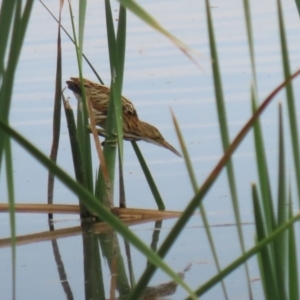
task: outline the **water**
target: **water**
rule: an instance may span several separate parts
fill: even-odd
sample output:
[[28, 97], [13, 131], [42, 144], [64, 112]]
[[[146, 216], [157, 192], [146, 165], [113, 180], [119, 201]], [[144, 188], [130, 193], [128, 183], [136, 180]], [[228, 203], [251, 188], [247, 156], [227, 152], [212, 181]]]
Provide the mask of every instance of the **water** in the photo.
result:
[[[211, 72], [204, 1], [165, 1], [156, 2], [139, 1], [164, 26], [198, 53], [197, 59], [201, 66], [201, 70], [185, 56], [167, 39], [128, 12], [128, 35], [123, 93], [134, 103], [141, 119], [156, 126], [173, 146], [179, 150], [179, 144], [171, 121], [170, 108], [175, 112], [192, 159], [199, 186], [203, 182], [218, 161], [222, 154]], [[49, 155], [52, 136], [52, 116], [54, 93], [57, 25], [39, 2], [35, 2], [16, 77], [10, 120], [14, 127], [45, 153]], [[231, 140], [251, 115], [250, 96], [251, 73], [242, 6], [242, 1], [213, 1], [210, 6], [213, 15]], [[282, 72], [275, 0], [251, 1], [252, 20], [257, 68], [258, 95], [261, 102], [282, 80]], [[17, 248], [17, 299], [65, 299], [64, 294], [53, 258], [52, 246], [49, 241], [22, 245]], [[139, 144], [168, 210], [183, 210], [194, 195], [183, 160], [165, 149], [141, 142]], [[195, 215], [178, 239], [166, 259], [176, 272], [182, 272], [191, 263], [191, 269], [185, 273], [185, 279], [191, 287], [196, 288], [216, 272], [200, 218]], [[233, 213], [226, 175], [224, 171], [205, 198], [204, 204], [211, 224], [221, 226], [212, 228], [222, 268], [239, 255], [235, 226], [223, 226], [233, 223]], [[12, 148], [17, 203], [45, 203], [47, 198], [47, 171], [38, 164], [15, 143]], [[234, 155], [234, 163], [247, 248], [253, 246], [254, 236], [253, 220], [250, 188], [252, 182], [257, 182], [254, 150], [252, 133], [248, 135]], [[88, 1], [84, 51], [105, 82], [109, 85], [110, 75], [108, 59], [104, 11], [102, 2]], [[125, 184], [128, 207], [157, 208], [130, 143], [125, 143]], [[78, 235], [59, 239], [58, 243], [74, 299], [84, 299], [84, 285], [82, 236]], [[277, 105], [280, 100], [283, 104], [283, 113], [287, 114], [284, 92], [279, 94], [264, 114], [262, 119], [267, 155], [274, 196], [277, 176]], [[284, 1], [285, 22], [292, 70], [299, 68], [299, 18], [294, 1]], [[17, 234], [21, 235], [48, 230], [46, 216], [33, 214], [25, 215], [17, 214]], [[0, 278], [2, 294], [5, 300], [11, 298], [11, 249], [1, 248], [1, 267]], [[63, 33], [62, 39], [63, 55], [63, 81], [78, 74], [74, 46]], [[231, 299], [248, 299], [243, 269], [241, 268], [226, 279], [226, 286]], [[58, 164], [73, 176], [73, 168], [66, 123], [63, 115]], [[55, 181], [54, 203], [76, 204], [78, 199], [61, 184]], [[256, 262], [253, 257], [249, 262], [253, 290], [255, 299], [263, 299]], [[131, 228], [146, 244], [150, 245], [154, 223], [149, 223]], [[78, 217], [55, 215], [55, 228], [61, 228], [79, 225]], [[137, 280], [147, 262], [135, 249], [131, 249], [134, 260], [134, 273]], [[102, 262], [106, 298], [109, 298], [110, 274], [108, 263]], [[7, 214], [1, 214], [1, 239], [9, 236], [9, 219]], [[159, 271], [151, 282], [151, 287], [171, 281], [166, 275]], [[175, 221], [163, 221], [159, 242], [163, 241]], [[221, 289], [218, 287], [207, 293], [204, 299], [222, 299]], [[0, 198], [2, 203], [7, 201], [4, 176], [2, 171]], [[63, 12], [63, 25], [71, 32], [67, 5]], [[186, 294], [180, 287], [169, 299], [183, 299]], [[58, 4], [51, 1], [44, 1], [57, 16]], [[96, 80], [91, 70], [85, 64], [84, 73], [86, 78]], [[76, 100], [71, 92], [66, 91], [65, 95], [71, 98], [72, 107], [76, 108]], [[288, 171], [293, 174], [292, 155], [288, 155]], [[295, 79], [294, 87], [295, 95], [299, 94], [299, 79]], [[114, 18], [118, 17], [118, 2], [114, 3]], [[125, 258], [123, 240], [119, 239], [120, 247]], [[95, 171], [98, 164], [95, 155]], [[290, 133], [286, 130], [287, 139]]]

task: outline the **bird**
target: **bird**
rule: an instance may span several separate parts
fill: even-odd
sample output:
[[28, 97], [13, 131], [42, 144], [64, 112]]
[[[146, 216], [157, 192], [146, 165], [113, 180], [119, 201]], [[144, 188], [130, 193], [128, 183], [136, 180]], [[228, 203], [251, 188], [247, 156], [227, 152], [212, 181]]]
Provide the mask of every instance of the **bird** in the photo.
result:
[[[122, 95], [122, 97], [123, 129], [123, 139], [129, 141], [141, 141], [141, 140], [166, 148], [175, 154], [180, 157], [182, 156], [176, 149], [167, 142], [157, 128], [139, 119], [137, 112], [132, 102]], [[110, 92], [110, 88], [101, 84], [93, 82], [87, 79], [83, 79], [84, 88], [90, 93], [88, 98], [91, 103], [93, 116], [96, 124], [105, 130], [108, 111]], [[80, 78], [72, 77], [67, 82], [68, 87], [74, 94], [76, 98], [80, 101], [82, 96]]]

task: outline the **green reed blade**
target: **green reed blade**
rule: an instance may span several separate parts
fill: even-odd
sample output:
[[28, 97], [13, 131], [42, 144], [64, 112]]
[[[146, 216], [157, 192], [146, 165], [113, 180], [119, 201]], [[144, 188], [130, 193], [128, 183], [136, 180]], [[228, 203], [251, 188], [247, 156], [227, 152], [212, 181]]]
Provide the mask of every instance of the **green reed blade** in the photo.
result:
[[[85, 171], [82, 161], [82, 155], [77, 134], [76, 126], [73, 111], [69, 103], [64, 97], [62, 94], [63, 100], [65, 113], [67, 124], [68, 129], [71, 148], [72, 154], [73, 163], [75, 175], [77, 182], [83, 186], [86, 187], [87, 185], [85, 181], [86, 180]], [[82, 218], [89, 217], [92, 215], [90, 213], [87, 209], [82, 203], [83, 203], [79, 197], [80, 213], [80, 214]]]
[[[260, 270], [263, 274], [262, 278], [264, 279], [263, 283], [265, 295], [266, 299], [279, 299], [279, 292], [276, 277], [276, 273], [274, 267], [274, 259], [273, 254], [269, 247], [265, 246], [260, 253], [261, 258], [260, 263], [261, 261], [261, 268]], [[262, 241], [267, 237], [268, 233], [266, 230], [265, 222], [264, 219], [257, 190], [255, 185], [253, 183], [252, 188], [252, 195], [253, 199], [254, 213], [256, 229], [256, 233], [258, 242]]]
[[300, 15], [300, 0], [295, 0], [295, 1], [298, 11], [299, 17]]
[[78, 32], [78, 41], [79, 59], [79, 63], [81, 67], [82, 65], [82, 57], [83, 49], [84, 33], [85, 23], [86, 11], [87, 1], [85, 0], [79, 0], [79, 13]]
[[172, 41], [187, 57], [197, 64], [196, 60], [193, 58], [191, 49], [185, 44], [180, 40], [165, 29], [145, 10], [136, 2], [131, 0], [119, 0], [120, 3], [129, 10], [140, 18], [146, 23], [153, 28], [158, 31]]
[[[5, 123], [9, 121], [9, 113], [14, 82], [15, 73], [19, 58], [25, 35], [33, 3], [33, 1], [27, 0], [24, 5], [21, 1], [11, 1], [5, 0], [1, 2], [0, 21], [0, 26], [2, 34], [0, 34], [0, 116], [0, 120]], [[7, 187], [8, 193], [11, 236], [12, 266], [12, 299], [16, 299], [16, 236], [15, 215], [14, 202], [15, 204], [12, 158], [10, 139], [7, 138], [7, 134], [0, 129], [0, 170], [2, 163], [3, 153], [5, 153]], [[4, 62], [6, 54], [8, 54], [6, 66]]]
[[[82, 64], [81, 55], [82, 51], [78, 45], [77, 39], [74, 22], [74, 18], [70, 1], [69, 2], [69, 9], [71, 22], [73, 33], [75, 49], [76, 51], [77, 61], [81, 86], [82, 97], [82, 106], [78, 101], [77, 120], [77, 134], [82, 155], [82, 160], [84, 171], [85, 179], [85, 183], [87, 187], [91, 192], [94, 190], [93, 185], [93, 172], [92, 161], [91, 148], [90, 135], [87, 129], [88, 123], [88, 115], [86, 101], [86, 92], [83, 83]], [[83, 21], [79, 22], [79, 26], [84, 26], [84, 22]], [[84, 20], [85, 16], [79, 16], [79, 19]], [[82, 9], [79, 14], [83, 14], [86, 12]], [[79, 31], [83, 34], [84, 30], [82, 27]], [[83, 36], [80, 38], [83, 39]]]
[[117, 37], [116, 41], [118, 60], [119, 67], [119, 71], [122, 75], [120, 78], [120, 85], [122, 88], [123, 81], [123, 77], [125, 61], [126, 38], [126, 30], [127, 26], [126, 24], [127, 16], [126, 9], [121, 5], [120, 4], [119, 11], [118, 24], [117, 33]]
[[[113, 104], [113, 112], [115, 113], [110, 115], [115, 117], [112, 119], [108, 117], [107, 122], [107, 132], [108, 136], [113, 138], [117, 138], [119, 149], [120, 147], [121, 161], [123, 164], [123, 124], [122, 103], [121, 98], [122, 86], [123, 70], [120, 69], [119, 59], [123, 59], [122, 64], [124, 67], [125, 48], [125, 44], [121, 44], [125, 42], [125, 38], [122, 36], [127, 34], [125, 28], [126, 28], [125, 23], [123, 24], [124, 28], [124, 31], [120, 31], [119, 36], [119, 42], [117, 43], [115, 34], [113, 21], [111, 8], [110, 4], [110, 0], [106, 0], [105, 3], [106, 13], [107, 33], [109, 52], [110, 65], [111, 75], [111, 93]], [[110, 131], [110, 121], [115, 125], [115, 132]], [[121, 21], [126, 23], [126, 18], [122, 18]], [[118, 45], [120, 49], [117, 48]], [[122, 53], [119, 51], [123, 51]]]
[[[14, 11], [16, 4], [17, 0], [3, 0], [1, 4], [0, 15], [0, 24], [1, 32], [2, 32], [8, 33], [14, 19]], [[1, 78], [3, 76], [4, 68], [4, 62], [5, 54], [7, 51], [9, 36], [9, 34], [0, 34], [0, 74]]]
[[[126, 10], [120, 6], [119, 17], [119, 25], [117, 35], [117, 41], [116, 38], [111, 8], [109, 0], [105, 0], [105, 10], [107, 29], [107, 37], [108, 41], [111, 76], [111, 85], [108, 112], [106, 123], [106, 135], [104, 150], [104, 154], [108, 167], [111, 183], [109, 194], [107, 193], [100, 196], [106, 203], [108, 195], [111, 197], [111, 205], [113, 205], [114, 176], [115, 172], [116, 146], [118, 144], [119, 156], [120, 173], [123, 169], [123, 121], [122, 98], [121, 94], [122, 92], [122, 87], [124, 66], [126, 38]], [[122, 199], [120, 205], [125, 206], [125, 191], [121, 197]], [[99, 174], [100, 176], [98, 181], [100, 185], [103, 185], [102, 180], [102, 174]], [[124, 174], [120, 174], [120, 179], [122, 180]], [[122, 187], [123, 182], [119, 183]]]
[[[288, 201], [286, 198], [286, 173], [284, 143], [283, 123], [282, 114], [282, 108], [279, 104], [279, 143], [278, 147], [279, 151], [278, 174], [278, 192], [277, 209], [278, 213], [277, 222], [277, 226], [280, 226], [285, 223], [288, 219], [288, 212], [287, 207]], [[274, 258], [276, 270], [277, 283], [280, 299], [288, 299], [287, 296], [286, 276], [287, 276], [287, 241], [288, 232], [284, 232], [275, 240], [274, 245]]]
[[249, 3], [249, 0], [243, 0], [244, 10], [245, 20], [246, 24], [247, 38], [250, 56], [251, 66], [252, 71], [252, 75], [255, 87], [256, 87], [256, 69], [255, 60], [254, 47], [252, 29], [252, 25], [251, 11]]
[[[285, 92], [286, 90], [286, 95], [287, 101], [290, 130], [294, 163], [297, 186], [299, 204], [300, 202], [300, 158], [299, 139], [296, 109], [294, 94], [292, 83], [289, 83], [286, 87]], [[280, 38], [281, 51], [282, 59], [284, 74], [284, 78], [288, 78], [291, 75], [290, 66], [288, 48], [286, 40], [285, 27], [284, 25], [283, 14], [281, 6], [281, 1], [277, 0], [278, 17]]]
[[6, 174], [7, 185], [9, 209], [10, 220], [11, 238], [12, 263], [12, 299], [16, 299], [16, 234], [15, 209], [15, 205], [14, 184], [13, 169], [11, 145], [10, 139], [8, 139], [5, 146], [5, 150]]
[[134, 141], [131, 142], [131, 143], [138, 159], [145, 176], [153, 196], [155, 200], [158, 207], [158, 209], [163, 211], [165, 210], [165, 206], [162, 198], [157, 187], [149, 169], [145, 160], [136, 142]]
[[[262, 135], [262, 131], [259, 118], [254, 125], [254, 138], [256, 154], [256, 158], [258, 173], [259, 177], [260, 187], [262, 198], [264, 213], [268, 233], [272, 232], [276, 225], [274, 210], [270, 185], [266, 156], [263, 137]], [[256, 102], [255, 100], [253, 87], [252, 90], [252, 107], [253, 115], [257, 110]]]
[[[299, 282], [298, 267], [296, 262], [298, 262], [297, 253], [296, 239], [295, 230], [294, 226], [291, 226], [288, 232], [288, 281], [289, 299], [292, 300], [298, 300], [299, 298]], [[291, 190], [289, 190], [289, 219], [293, 218], [293, 210], [292, 203]]]
[[[0, 47], [6, 47], [8, 54], [7, 64], [5, 69], [0, 74], [0, 80], [1, 84], [0, 91], [0, 120], [7, 122], [10, 108], [12, 92], [14, 80], [15, 73], [24, 39], [30, 15], [33, 3], [33, 0], [28, 0], [24, 5], [19, 1], [14, 7], [15, 9], [12, 18], [14, 22], [12, 24], [12, 29], [10, 37], [10, 44], [2, 45]], [[4, 133], [0, 133], [0, 167], [1, 169], [2, 156], [6, 140], [6, 136]], [[7, 22], [10, 23], [10, 21], [5, 17], [3, 22]], [[21, 10], [24, 6], [23, 13]], [[4, 49], [4, 54], [6, 52]]]
[[[53, 113], [52, 144], [51, 148], [50, 157], [53, 161], [57, 162], [57, 156], [59, 145], [60, 132], [61, 118], [61, 101], [62, 79], [62, 62], [61, 39], [61, 32], [60, 28], [61, 20], [61, 13], [63, 5], [63, 1], [60, 2], [59, 17], [58, 29], [57, 42], [57, 53], [56, 70], [55, 87], [54, 106]], [[53, 174], [49, 173], [48, 175], [47, 204], [53, 204], [54, 182], [54, 178]], [[53, 218], [53, 214], [47, 214], [51, 220]]]

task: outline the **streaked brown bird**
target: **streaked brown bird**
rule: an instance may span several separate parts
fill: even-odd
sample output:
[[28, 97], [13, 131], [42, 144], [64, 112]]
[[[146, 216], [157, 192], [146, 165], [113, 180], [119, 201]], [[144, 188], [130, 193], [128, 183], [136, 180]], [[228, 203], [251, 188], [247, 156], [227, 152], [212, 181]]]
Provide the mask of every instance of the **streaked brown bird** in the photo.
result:
[[[123, 124], [123, 136], [124, 140], [133, 141], [138, 141], [143, 140], [168, 149], [177, 155], [181, 157], [180, 153], [166, 141], [159, 131], [153, 126], [139, 119], [135, 108], [130, 100], [122, 96]], [[89, 91], [89, 99], [92, 105], [94, 117], [96, 125], [101, 126], [105, 131], [110, 91], [109, 87], [84, 79], [83, 80], [85, 89]], [[81, 91], [80, 78], [71, 77], [69, 81], [66, 82], [70, 90], [72, 90], [77, 99], [81, 102]]]

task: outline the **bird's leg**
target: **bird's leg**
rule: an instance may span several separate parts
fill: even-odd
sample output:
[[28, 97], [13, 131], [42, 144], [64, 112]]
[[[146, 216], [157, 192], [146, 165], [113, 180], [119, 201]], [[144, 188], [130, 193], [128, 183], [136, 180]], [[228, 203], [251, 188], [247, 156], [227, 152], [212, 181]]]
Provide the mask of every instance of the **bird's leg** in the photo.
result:
[[105, 141], [104, 140], [101, 144], [103, 147], [106, 143], [111, 147], [116, 147], [117, 145], [117, 139], [114, 139], [106, 138]]
[[[99, 135], [105, 137], [105, 141], [102, 142], [101, 145], [103, 148], [106, 142], [107, 143], [112, 147], [116, 147], [117, 143], [117, 139], [108, 137], [107, 133], [106, 135], [106, 130], [100, 127], [96, 127], [97, 133]], [[91, 132], [91, 126], [90, 123], [87, 127], [90, 132]], [[114, 135], [116, 136], [117, 135], [113, 133], [113, 135]]]
[[117, 140], [117, 135], [113, 130], [112, 132], [112, 136], [110, 137], [109, 138], [106, 134], [106, 138], [104, 142], [102, 143], [108, 143], [111, 147], [115, 147], [117, 146], [118, 138]]

